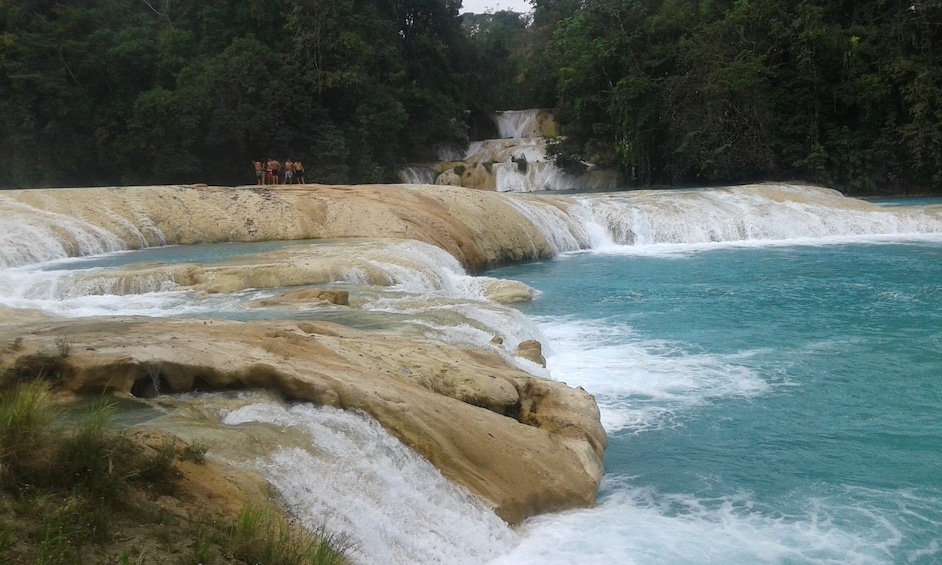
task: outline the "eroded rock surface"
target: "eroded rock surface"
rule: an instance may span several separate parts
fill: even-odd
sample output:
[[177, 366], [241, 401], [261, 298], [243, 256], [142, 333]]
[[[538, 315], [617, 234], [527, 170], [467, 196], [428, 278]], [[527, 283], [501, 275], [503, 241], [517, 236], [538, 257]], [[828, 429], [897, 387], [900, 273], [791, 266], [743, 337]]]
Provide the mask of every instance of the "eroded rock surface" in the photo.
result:
[[[602, 474], [602, 459], [606, 438], [593, 397], [583, 391], [512, 368], [496, 351], [462, 349], [438, 342], [374, 336], [334, 324], [306, 322], [246, 323], [211, 320], [133, 318], [114, 318], [45, 322], [22, 327], [0, 326], [0, 373], [7, 379], [43, 374], [54, 381], [56, 386], [77, 394], [98, 394], [104, 391], [128, 393], [137, 396], [184, 391], [262, 388], [280, 392], [284, 397], [347, 409], [361, 409], [376, 418], [387, 430], [428, 459], [450, 479], [463, 485], [493, 506], [497, 514], [512, 524], [535, 514], [592, 505]], [[63, 352], [63, 335], [68, 337], [68, 348]]]
[[[74, 394], [124, 393], [143, 398], [170, 392], [256, 388], [278, 392], [287, 399], [365, 411], [453, 480], [488, 502], [502, 518], [514, 524], [534, 514], [594, 505], [606, 440], [595, 401], [587, 392], [534, 376], [510, 364], [499, 343], [473, 350], [428, 340], [372, 334], [322, 322], [260, 322], [128, 317], [58, 320], [49, 315], [4, 308], [0, 310], [0, 380], [41, 377]], [[23, 256], [0, 256], [0, 266], [9, 267], [80, 255], [171, 244], [315, 239], [317, 244], [264, 253], [264, 257], [208, 263], [139, 264], [76, 275], [76, 282], [105, 295], [159, 291], [164, 284], [206, 294], [238, 292], [248, 288], [300, 287], [331, 284], [338, 269], [354, 266], [369, 285], [386, 275], [371, 271], [369, 254], [390, 245], [427, 245], [415, 253], [427, 256], [430, 245], [440, 248], [471, 272], [502, 263], [550, 257], [558, 250], [521, 210], [522, 198], [447, 186], [405, 185], [242, 187], [234, 189], [201, 185], [8, 191], [0, 195], [0, 217]], [[287, 311], [317, 303], [333, 309], [360, 299], [310, 288], [268, 299]], [[493, 281], [482, 292], [488, 299], [505, 304], [530, 300], [535, 292], [521, 282]], [[566, 207], [565, 199], [541, 199], [539, 206]], [[50, 246], [28, 245], [30, 237], [49, 239]]]

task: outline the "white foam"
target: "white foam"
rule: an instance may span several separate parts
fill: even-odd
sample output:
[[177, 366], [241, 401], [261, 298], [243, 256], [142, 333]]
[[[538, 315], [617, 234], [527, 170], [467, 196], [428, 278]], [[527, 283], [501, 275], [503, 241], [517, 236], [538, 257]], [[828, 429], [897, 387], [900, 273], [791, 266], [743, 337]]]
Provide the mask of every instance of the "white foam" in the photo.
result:
[[682, 343], [642, 339], [626, 327], [610, 327], [599, 323], [542, 318], [538, 321], [547, 340], [544, 353], [551, 376], [572, 386], [580, 386], [592, 392], [600, 408], [603, 427], [611, 434], [623, 430], [638, 432], [672, 425], [676, 414], [721, 398], [739, 397], [750, 398], [768, 393], [771, 387], [756, 372], [740, 363], [742, 356], [723, 356], [694, 353], [686, 350]]
[[[576, 563], [585, 564], [686, 565], [692, 563], [719, 563], [730, 565], [762, 563], [845, 564], [871, 565], [899, 562], [931, 563], [942, 557], [937, 540], [904, 555], [897, 549], [903, 541], [899, 521], [901, 516], [937, 512], [933, 502], [901, 492], [856, 493], [851, 491], [788, 502], [795, 510], [787, 515], [757, 503], [749, 493], [743, 493], [716, 498], [698, 498], [692, 495], [663, 493], [651, 488], [632, 486], [630, 478], [609, 476], [605, 481], [612, 493], [601, 498], [599, 508], [529, 519], [522, 528], [523, 542], [508, 554], [490, 562], [494, 565], [547, 565]], [[939, 525], [919, 517], [919, 530], [930, 532]]]
[[[597, 194], [578, 198], [587, 215], [608, 231], [610, 243], [596, 239], [604, 252], [659, 254], [691, 252], [723, 246], [801, 245], [927, 238], [942, 235], [942, 207], [908, 207], [888, 208], [845, 197], [831, 190], [787, 185], [751, 185], [718, 189], [648, 191]], [[548, 225], [542, 229], [549, 231], [557, 228]]]
[[0, 268], [22, 266], [70, 257], [92, 255], [126, 249], [125, 245], [115, 234], [75, 217], [31, 207], [0, 195]]
[[224, 423], [231, 426], [260, 423], [287, 429], [302, 430], [310, 435], [311, 449], [274, 448], [271, 456], [257, 460], [254, 465], [267, 476], [302, 524], [313, 529], [323, 526], [351, 534], [356, 543], [355, 560], [360, 563], [429, 563], [480, 564], [508, 551], [516, 541], [512, 531], [478, 500], [462, 489], [448, 482], [437, 469], [392, 437], [374, 420], [361, 414], [305, 404], [288, 407], [273, 403], [257, 403], [237, 409], [225, 416]]

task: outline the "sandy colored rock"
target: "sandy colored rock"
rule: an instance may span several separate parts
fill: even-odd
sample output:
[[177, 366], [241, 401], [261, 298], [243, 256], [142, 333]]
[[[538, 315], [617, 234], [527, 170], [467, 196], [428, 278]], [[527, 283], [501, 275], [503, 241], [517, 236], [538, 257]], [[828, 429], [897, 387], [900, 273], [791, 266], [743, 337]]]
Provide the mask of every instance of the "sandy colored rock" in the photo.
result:
[[536, 340], [526, 340], [519, 343], [514, 355], [526, 359], [527, 359], [544, 367], [546, 366], [546, 361], [542, 353], [542, 344]]
[[314, 301], [321, 301], [339, 305], [349, 305], [349, 292], [344, 290], [298, 289], [300, 290], [290, 291], [283, 294], [282, 298], [289, 301], [301, 301], [305, 302]]
[[170, 244], [342, 238], [382, 238], [411, 239], [435, 245], [447, 251], [472, 272], [501, 263], [550, 257], [556, 252], [540, 231], [528, 221], [505, 195], [484, 191], [472, 191], [459, 187], [424, 185], [363, 185], [353, 186], [285, 185], [274, 189], [173, 186], [31, 190], [9, 190], [0, 195], [0, 216], [16, 222], [26, 222], [62, 240], [70, 256]]
[[[202, 519], [211, 518], [222, 518], [235, 521], [246, 506], [270, 499], [274, 494], [265, 478], [253, 472], [236, 468], [229, 464], [209, 457], [198, 463], [186, 459], [185, 452], [190, 446], [177, 436], [154, 428], [133, 428], [129, 433], [130, 438], [155, 452], [169, 445], [173, 447], [176, 457], [175, 468], [179, 474], [173, 497], [163, 497], [158, 500], [164, 508], [181, 517]], [[199, 514], [192, 517], [193, 509], [197, 509]]]
[[448, 170], [439, 174], [436, 180], [436, 185], [461, 186], [461, 177], [453, 170]]
[[255, 300], [250, 305], [259, 307], [280, 306], [287, 304], [326, 304], [341, 305], [345, 306], [349, 305], [349, 292], [344, 290], [300, 289], [284, 293], [279, 297]]
[[486, 295], [488, 299], [498, 303], [507, 304], [521, 303], [531, 301], [536, 293], [534, 289], [522, 282], [510, 280], [496, 280], [487, 285], [486, 291]]
[[[593, 505], [602, 473], [602, 458], [606, 440], [594, 399], [583, 391], [512, 368], [495, 350], [467, 350], [437, 342], [373, 336], [334, 324], [309, 322], [243, 323], [216, 320], [115, 318], [50, 322], [20, 328], [23, 339], [0, 358], [0, 374], [5, 380], [39, 374], [59, 374], [58, 386], [75, 394], [99, 394], [105, 391], [140, 396], [162, 392], [264, 388], [291, 398], [346, 409], [361, 409], [374, 417], [390, 432], [438, 467], [446, 477], [464, 486], [493, 506], [497, 514], [512, 524], [536, 514]], [[0, 326], [0, 343], [13, 343], [20, 335]], [[61, 335], [70, 339], [67, 355], [58, 354], [56, 344]]]
[[[55, 375], [58, 388], [77, 394], [119, 393], [142, 397], [195, 390], [267, 389], [285, 397], [369, 413], [390, 432], [438, 467], [447, 478], [464, 486], [494, 507], [497, 514], [513, 524], [535, 514], [594, 505], [606, 440], [594, 399], [584, 391], [531, 375], [508, 363], [501, 348], [464, 349], [438, 342], [368, 334], [334, 324], [307, 322], [232, 322], [217, 320], [132, 318], [127, 317], [61, 321], [11, 310], [0, 312], [0, 380]], [[359, 284], [389, 284], [387, 273], [377, 270], [375, 257], [392, 245], [408, 245], [407, 254], [427, 258], [443, 249], [471, 273], [498, 264], [551, 257], [557, 250], [524, 212], [526, 198], [449, 186], [415, 185], [322, 186], [290, 185], [274, 189], [177, 186], [4, 191], [0, 196], [0, 227], [30, 225], [28, 237], [49, 239], [51, 246], [9, 246], [27, 253], [51, 251], [51, 256], [7, 256], [0, 258], [5, 266], [37, 263], [65, 255], [74, 256], [171, 244], [311, 240], [251, 258], [233, 258], [211, 264], [142, 264], [77, 274], [75, 282], [94, 293], [123, 294], [185, 288], [200, 293], [230, 293], [252, 288], [305, 287], [330, 284], [343, 269], [356, 269]], [[510, 303], [531, 299], [534, 291], [522, 283], [491, 282], [484, 292], [491, 301]], [[327, 298], [319, 291], [299, 289], [274, 299], [281, 305], [303, 307], [316, 301], [345, 302], [339, 293]], [[543, 197], [538, 206], [566, 207], [571, 201]]]

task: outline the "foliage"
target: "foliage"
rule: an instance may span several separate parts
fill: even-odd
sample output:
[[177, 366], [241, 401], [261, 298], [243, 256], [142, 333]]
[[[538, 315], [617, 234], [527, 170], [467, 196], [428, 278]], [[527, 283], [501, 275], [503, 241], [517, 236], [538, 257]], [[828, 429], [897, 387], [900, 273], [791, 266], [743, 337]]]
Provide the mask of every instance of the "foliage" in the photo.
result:
[[528, 19], [525, 15], [509, 11], [498, 11], [493, 13], [479, 14], [466, 14], [462, 16], [462, 27], [464, 43], [462, 47], [463, 63], [470, 77], [466, 101], [467, 109], [471, 111], [492, 112], [496, 110], [509, 110], [540, 106], [539, 101], [527, 96], [518, 81], [522, 66], [527, 59], [526, 42], [529, 36], [527, 32]]
[[619, 164], [629, 182], [640, 185], [663, 183], [715, 183], [784, 177], [824, 183], [855, 192], [923, 190], [942, 191], [942, 130], [940, 60], [942, 4], [933, 1], [901, 3], [888, 0], [861, 3], [802, 0], [600, 1], [571, 4], [563, 0], [536, 0], [535, 21], [554, 30], [537, 54], [545, 72], [554, 72], [556, 118], [564, 138], [553, 148], [562, 164], [584, 161]]
[[[291, 565], [342, 564], [353, 545], [345, 536], [321, 528], [311, 532], [292, 526], [274, 506], [246, 509], [237, 523], [207, 522], [197, 517], [189, 519], [167, 512], [152, 499], [173, 493], [178, 477], [175, 467], [177, 455], [172, 444], [152, 449], [134, 442], [129, 436], [108, 429], [115, 405], [103, 398], [73, 413], [54, 405], [43, 380], [36, 379], [13, 387], [0, 395], [0, 562], [32, 562], [53, 565], [67, 565], [94, 562], [125, 563], [163, 562], [206, 563], [265, 563]], [[143, 544], [150, 549], [121, 546], [125, 531], [139, 537], [142, 530], [148, 536], [165, 539]], [[179, 458], [202, 463], [206, 446], [188, 446]], [[116, 556], [103, 561], [105, 552]]]
[[505, 11], [459, 15], [460, 0], [248, 0], [124, 2], [118, 0], [38, 1], [4, 2], [0, 15], [0, 188], [156, 183], [244, 184], [255, 180], [250, 161], [272, 158], [304, 161], [307, 181], [333, 183], [389, 182], [406, 161], [431, 159], [439, 146], [463, 147], [490, 134], [485, 116], [497, 109], [553, 108], [561, 135], [550, 148], [559, 163], [571, 171], [592, 164], [619, 167], [629, 184], [703, 184], [782, 178], [819, 182], [854, 192], [942, 191], [942, 3], [937, 0], [855, 2], [814, 0], [531, 0], [531, 15]]
[[308, 564], [313, 565], [340, 565], [346, 562], [344, 555], [352, 549], [350, 541], [343, 535], [331, 534], [324, 529], [311, 533], [287, 522], [276, 508], [270, 505], [256, 507], [250, 506], [244, 509], [230, 534], [228, 545], [235, 556], [247, 563], [264, 563], [274, 565]]
[[59, 414], [48, 401], [48, 393], [44, 385], [37, 380], [20, 388], [5, 391], [0, 397], [0, 488], [16, 488], [24, 477], [29, 477], [36, 458], [41, 463], [45, 463], [39, 455], [38, 447], [46, 444], [51, 434], [51, 426]]
[[254, 181], [251, 160], [270, 158], [304, 160], [309, 182], [393, 181], [398, 166], [423, 148], [445, 143], [461, 145], [467, 142], [462, 116], [465, 105], [465, 75], [458, 68], [457, 44], [461, 36], [457, 0], [273, 0], [221, 0], [216, 2], [87, 0], [80, 2], [4, 2], [0, 22], [0, 187], [71, 186], [152, 183], [189, 183], [240, 184]]

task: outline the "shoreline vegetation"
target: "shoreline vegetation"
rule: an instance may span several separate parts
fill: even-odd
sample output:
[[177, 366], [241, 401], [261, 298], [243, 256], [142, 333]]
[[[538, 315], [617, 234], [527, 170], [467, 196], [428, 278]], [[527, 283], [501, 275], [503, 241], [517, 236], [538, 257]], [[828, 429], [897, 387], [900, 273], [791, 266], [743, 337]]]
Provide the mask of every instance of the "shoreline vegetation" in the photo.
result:
[[347, 184], [398, 182], [404, 166], [435, 161], [443, 148], [452, 153], [496, 135], [496, 110], [544, 109], [553, 113], [558, 134], [549, 140], [551, 159], [569, 174], [592, 167], [618, 171], [625, 187], [686, 186], [791, 179], [827, 185], [852, 196], [942, 192], [942, 108], [941, 5], [938, 1], [888, 2], [829, 2], [821, 0], [706, 0], [695, 2], [532, 0], [532, 12], [462, 13], [458, 0], [342, 3], [272, 0], [264, 4], [242, 0], [195, 6], [179, 0], [160, 3], [90, 0], [83, 2], [8, 2], [0, 17], [0, 187], [73, 186], [193, 183], [232, 185], [256, 182], [253, 160], [302, 161], [308, 182]]
[[267, 493], [263, 479], [206, 459], [206, 446], [187, 444], [171, 434], [148, 428], [117, 431], [109, 424], [115, 405], [106, 397], [76, 409], [71, 401], [52, 395], [48, 377], [39, 373], [31, 379], [3, 383], [0, 393], [0, 534], [0, 560], [10, 563], [36, 563], [45, 565], [118, 564], [216, 564], [345, 565], [352, 545], [348, 537], [324, 530], [309, 532], [295, 525]]

